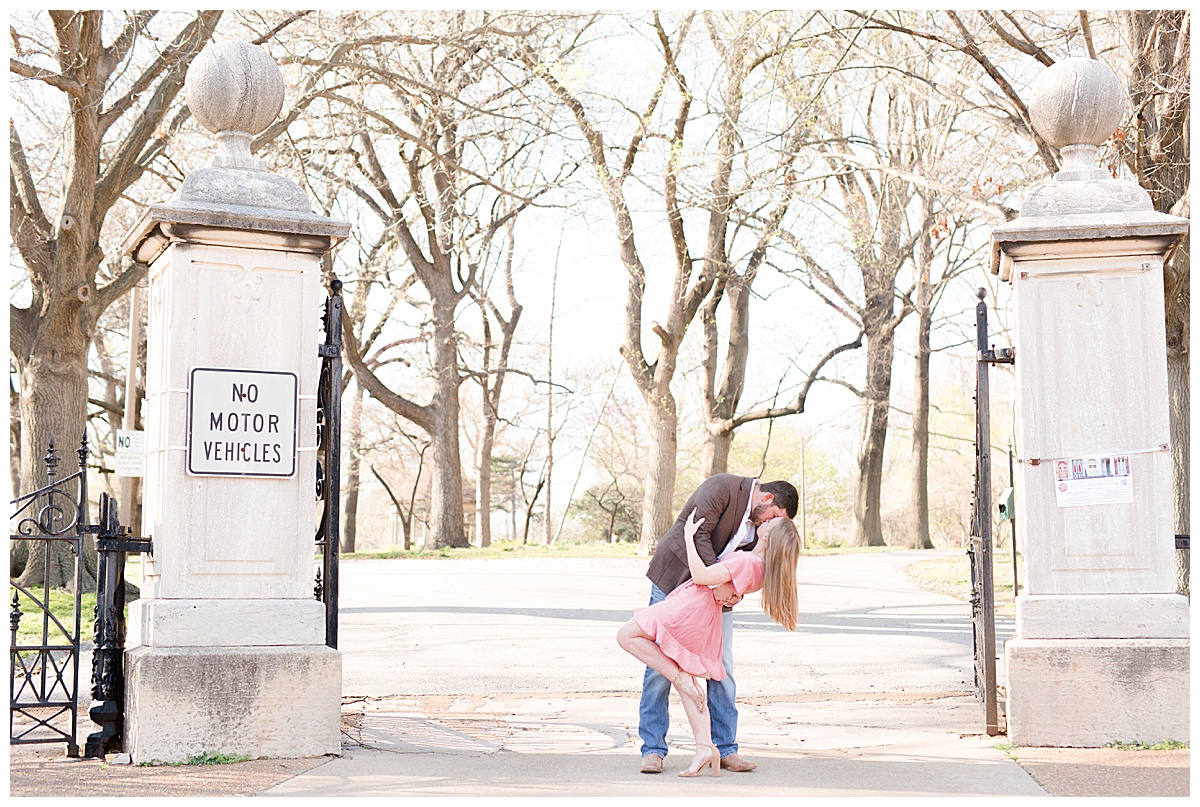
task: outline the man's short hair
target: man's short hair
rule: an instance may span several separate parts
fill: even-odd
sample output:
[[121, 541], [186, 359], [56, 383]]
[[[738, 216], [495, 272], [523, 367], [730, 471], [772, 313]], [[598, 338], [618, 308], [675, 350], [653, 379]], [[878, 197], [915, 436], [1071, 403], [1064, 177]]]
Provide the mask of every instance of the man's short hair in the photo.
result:
[[782, 480], [760, 484], [760, 492], [773, 494], [773, 503], [786, 511], [789, 519], [794, 519], [798, 513], [799, 499], [797, 489], [791, 483]]

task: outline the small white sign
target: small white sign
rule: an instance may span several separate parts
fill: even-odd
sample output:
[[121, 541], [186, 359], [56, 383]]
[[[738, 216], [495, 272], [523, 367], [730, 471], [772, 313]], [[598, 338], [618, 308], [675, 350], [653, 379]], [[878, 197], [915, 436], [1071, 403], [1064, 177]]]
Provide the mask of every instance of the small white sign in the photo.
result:
[[190, 373], [187, 457], [187, 472], [193, 475], [265, 477], [290, 477], [296, 473], [297, 397], [298, 385], [296, 373], [286, 372], [206, 368], [194, 368]]
[[1133, 482], [1128, 455], [1097, 455], [1054, 460], [1054, 481], [1057, 503], [1061, 507], [1133, 503]]
[[145, 464], [144, 459], [145, 433], [141, 431], [123, 430], [116, 430], [115, 475], [119, 477], [143, 477]]

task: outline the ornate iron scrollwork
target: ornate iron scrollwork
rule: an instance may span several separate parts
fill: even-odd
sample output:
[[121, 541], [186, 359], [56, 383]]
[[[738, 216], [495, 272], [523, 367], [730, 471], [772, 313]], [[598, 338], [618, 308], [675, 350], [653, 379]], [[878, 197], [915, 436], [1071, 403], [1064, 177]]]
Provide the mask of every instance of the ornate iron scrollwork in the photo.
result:
[[89, 712], [90, 719], [101, 729], [89, 735], [85, 747], [85, 757], [96, 758], [122, 747], [124, 722], [124, 676], [123, 659], [126, 627], [124, 614], [125, 600], [125, 559], [127, 551], [152, 552], [151, 541], [128, 537], [129, 529], [120, 525], [118, 519], [119, 507], [117, 501], [106, 494], [101, 494], [97, 550], [99, 558], [97, 577], [97, 598], [91, 694], [96, 703]]
[[317, 441], [316, 464], [316, 499], [322, 505], [315, 536], [315, 547], [320, 556], [314, 587], [314, 597], [325, 604], [326, 626], [326, 644], [335, 649], [337, 645], [338, 572], [340, 532], [340, 453], [342, 366], [341, 358], [343, 301], [341, 296], [342, 282], [334, 278], [330, 284], [330, 294], [324, 305], [323, 320], [325, 339], [317, 350], [321, 361], [316, 411]]
[[[51, 438], [43, 460], [48, 484], [12, 501], [10, 542], [25, 541], [44, 550], [30, 555], [30, 563], [41, 562], [41, 583], [28, 587], [10, 578], [13, 594], [10, 616], [10, 744], [66, 743], [68, 756], [79, 756], [77, 741], [82, 574], [81, 555], [84, 536], [93, 530], [86, 524], [88, 443], [85, 430], [77, 450], [79, 469], [69, 476], [58, 479], [59, 454]], [[50, 611], [52, 568], [63, 548], [69, 552], [73, 568], [68, 586], [73, 595], [71, 616], [65, 623]], [[24, 640], [20, 631], [24, 616], [36, 616], [41, 623], [39, 632]]]

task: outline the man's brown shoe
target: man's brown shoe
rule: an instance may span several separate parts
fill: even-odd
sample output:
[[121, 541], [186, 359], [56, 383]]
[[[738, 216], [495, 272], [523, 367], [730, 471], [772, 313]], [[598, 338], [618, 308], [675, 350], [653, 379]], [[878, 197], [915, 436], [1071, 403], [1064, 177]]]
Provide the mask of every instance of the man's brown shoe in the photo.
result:
[[739, 757], [735, 752], [722, 758], [720, 762], [722, 768], [735, 772], [749, 772], [754, 771], [757, 767], [757, 763], [745, 760]]
[[646, 774], [655, 774], [663, 772], [663, 757], [656, 754], [648, 754], [642, 757], [642, 762], [640, 772]]

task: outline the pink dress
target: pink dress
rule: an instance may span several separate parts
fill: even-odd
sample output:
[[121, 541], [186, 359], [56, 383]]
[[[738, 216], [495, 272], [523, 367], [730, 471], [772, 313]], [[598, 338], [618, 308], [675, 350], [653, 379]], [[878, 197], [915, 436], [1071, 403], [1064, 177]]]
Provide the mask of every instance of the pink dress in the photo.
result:
[[[715, 600], [711, 589], [689, 579], [673, 591], [663, 600], [651, 606], [635, 609], [634, 618], [642, 629], [653, 638], [667, 656], [690, 674], [722, 681], [726, 674], [721, 659], [723, 649], [721, 607]], [[737, 551], [719, 562], [730, 571], [732, 585], [737, 593], [742, 595], [757, 591], [762, 587], [765, 567], [761, 557], [750, 551]]]

